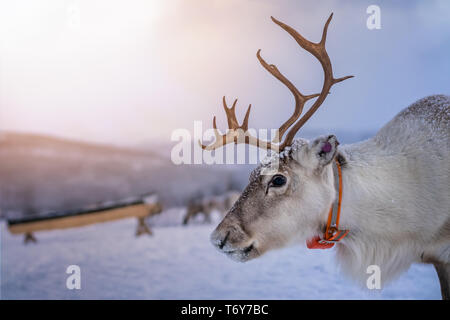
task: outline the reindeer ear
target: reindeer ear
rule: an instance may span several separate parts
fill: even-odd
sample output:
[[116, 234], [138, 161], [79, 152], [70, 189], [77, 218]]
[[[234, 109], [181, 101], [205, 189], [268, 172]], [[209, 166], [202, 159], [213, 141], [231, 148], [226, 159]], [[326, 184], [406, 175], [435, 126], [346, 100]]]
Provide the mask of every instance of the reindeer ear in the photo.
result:
[[329, 164], [334, 158], [337, 153], [337, 148], [339, 144], [335, 135], [330, 135], [326, 136], [322, 136], [317, 138], [311, 143], [310, 150], [310, 154], [316, 158], [318, 162], [318, 167], [323, 167]]

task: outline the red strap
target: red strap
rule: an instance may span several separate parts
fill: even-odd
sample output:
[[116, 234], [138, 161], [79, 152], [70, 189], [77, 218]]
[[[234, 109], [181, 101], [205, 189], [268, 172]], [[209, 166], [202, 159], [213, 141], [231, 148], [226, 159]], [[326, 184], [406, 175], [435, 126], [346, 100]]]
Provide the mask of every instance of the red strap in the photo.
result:
[[341, 240], [348, 234], [349, 230], [339, 230], [339, 220], [341, 207], [342, 195], [343, 184], [342, 183], [342, 175], [341, 168], [339, 162], [335, 160], [338, 176], [338, 196], [336, 200], [337, 202], [337, 215], [335, 221], [335, 225], [332, 225], [333, 205], [330, 209], [325, 232], [323, 240], [320, 236], [314, 237], [306, 242], [308, 249], [328, 249], [333, 247], [335, 243], [339, 242]]

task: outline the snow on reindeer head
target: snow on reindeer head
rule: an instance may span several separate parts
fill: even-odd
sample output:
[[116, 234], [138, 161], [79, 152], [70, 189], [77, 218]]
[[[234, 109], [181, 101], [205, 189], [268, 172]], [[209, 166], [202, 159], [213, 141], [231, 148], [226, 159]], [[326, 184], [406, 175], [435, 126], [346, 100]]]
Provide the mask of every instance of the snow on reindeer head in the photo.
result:
[[[281, 73], [275, 65], [268, 64], [261, 56], [258, 49], [257, 57], [263, 67], [291, 91], [295, 99], [295, 108], [293, 114], [280, 127], [275, 138], [271, 141], [262, 141], [248, 133], [248, 122], [251, 104], [248, 108], [243, 122], [240, 126], [235, 115], [236, 99], [230, 109], [223, 97], [223, 106], [227, 116], [229, 130], [222, 136], [217, 129], [215, 116], [213, 122], [216, 140], [208, 146], [201, 145], [204, 150], [213, 150], [229, 143], [244, 143], [266, 149], [271, 151], [271, 155], [252, 172], [249, 183], [237, 201], [211, 235], [212, 244], [233, 259], [240, 261], [246, 261], [259, 256], [271, 249], [282, 247], [295, 241], [303, 241], [317, 235], [335, 197], [334, 180], [331, 163], [337, 154], [338, 142], [334, 135], [320, 137], [310, 142], [303, 139], [294, 139], [296, 133], [322, 104], [333, 85], [351, 77], [334, 78], [330, 60], [325, 48], [327, 31], [332, 15], [330, 15], [324, 27], [321, 42], [314, 43], [306, 39], [291, 27], [273, 18], [274, 22], [289, 33], [301, 47], [315, 56], [322, 65], [324, 73], [324, 84], [320, 94], [304, 95]], [[309, 110], [300, 118], [306, 101], [317, 98]], [[286, 133], [285, 141], [281, 140]]]

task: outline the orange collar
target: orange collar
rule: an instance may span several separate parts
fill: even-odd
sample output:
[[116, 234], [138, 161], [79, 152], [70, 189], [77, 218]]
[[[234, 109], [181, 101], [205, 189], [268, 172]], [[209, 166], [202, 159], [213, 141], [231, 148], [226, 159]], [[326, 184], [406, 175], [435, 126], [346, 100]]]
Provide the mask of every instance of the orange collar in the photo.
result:
[[341, 208], [342, 194], [343, 185], [342, 180], [342, 174], [341, 167], [338, 161], [336, 159], [333, 163], [333, 168], [335, 184], [335, 187], [338, 193], [337, 197], [330, 209], [324, 237], [317, 236], [307, 241], [307, 247], [310, 249], [328, 249], [333, 247], [335, 243], [339, 242], [341, 240], [348, 234], [349, 230], [339, 230], [339, 221]]

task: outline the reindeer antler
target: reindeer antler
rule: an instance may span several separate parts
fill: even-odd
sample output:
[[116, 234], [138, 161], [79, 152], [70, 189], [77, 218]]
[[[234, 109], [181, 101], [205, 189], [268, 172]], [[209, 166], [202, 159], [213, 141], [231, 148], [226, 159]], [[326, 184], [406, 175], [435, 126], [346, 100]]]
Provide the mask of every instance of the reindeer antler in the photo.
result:
[[[259, 147], [279, 151], [292, 144], [294, 138], [299, 129], [303, 126], [322, 104], [326, 98], [332, 85], [354, 76], [348, 76], [336, 79], [333, 75], [331, 62], [325, 47], [327, 33], [328, 27], [333, 15], [332, 13], [325, 24], [320, 42], [316, 43], [307, 40], [294, 29], [272, 17], [271, 19], [290, 34], [302, 48], [311, 53], [321, 63], [324, 73], [324, 83], [320, 94], [304, 95], [281, 73], [275, 65], [269, 64], [261, 57], [259, 49], [257, 53], [257, 57], [262, 66], [270, 73], [287, 87], [293, 93], [295, 100], [295, 108], [293, 113], [290, 118], [279, 127], [276, 137], [271, 142], [259, 140], [248, 133], [248, 122], [251, 106], [250, 104], [247, 111], [242, 126], [238, 124], [235, 113], [236, 99], [231, 108], [227, 108], [224, 96], [223, 101], [224, 107], [227, 117], [229, 129], [225, 135], [219, 135], [216, 124], [216, 118], [213, 119], [213, 125], [216, 139], [214, 143], [207, 146], [201, 145], [204, 150], [213, 150], [231, 142], [251, 144]], [[309, 100], [318, 97], [309, 110], [298, 120], [303, 110], [304, 104]], [[281, 139], [289, 127], [285, 140], [281, 144]]]
[[257, 50], [257, 57], [263, 67], [270, 73], [287, 87], [291, 91], [294, 96], [295, 102], [295, 107], [294, 112], [290, 118], [284, 123], [280, 126], [275, 137], [272, 142], [276, 143], [280, 143], [283, 136], [286, 130], [298, 119], [301, 114], [303, 110], [304, 105], [307, 101], [311, 99], [319, 96], [319, 94], [314, 94], [305, 96], [299, 92], [299, 91], [278, 69], [275, 65], [271, 64], [270, 65], [261, 57], [260, 53], [261, 49]]
[[[229, 129], [227, 133], [223, 135], [220, 134], [216, 124], [216, 116], [213, 117], [213, 125], [215, 137], [215, 141], [213, 144], [206, 146], [202, 145], [200, 141], [199, 142], [201, 147], [205, 150], [213, 150], [232, 142], [236, 143], [244, 143], [267, 149], [272, 149], [275, 147], [269, 142], [260, 140], [252, 136], [248, 132], [248, 121], [251, 109], [251, 103], [248, 108], [245, 116], [242, 125], [239, 125], [235, 114], [235, 110], [237, 99], [235, 99], [231, 108], [228, 108], [225, 97], [224, 95], [223, 100], [223, 105], [227, 118], [228, 125]], [[274, 150], [278, 150], [278, 146], [276, 146]]]

